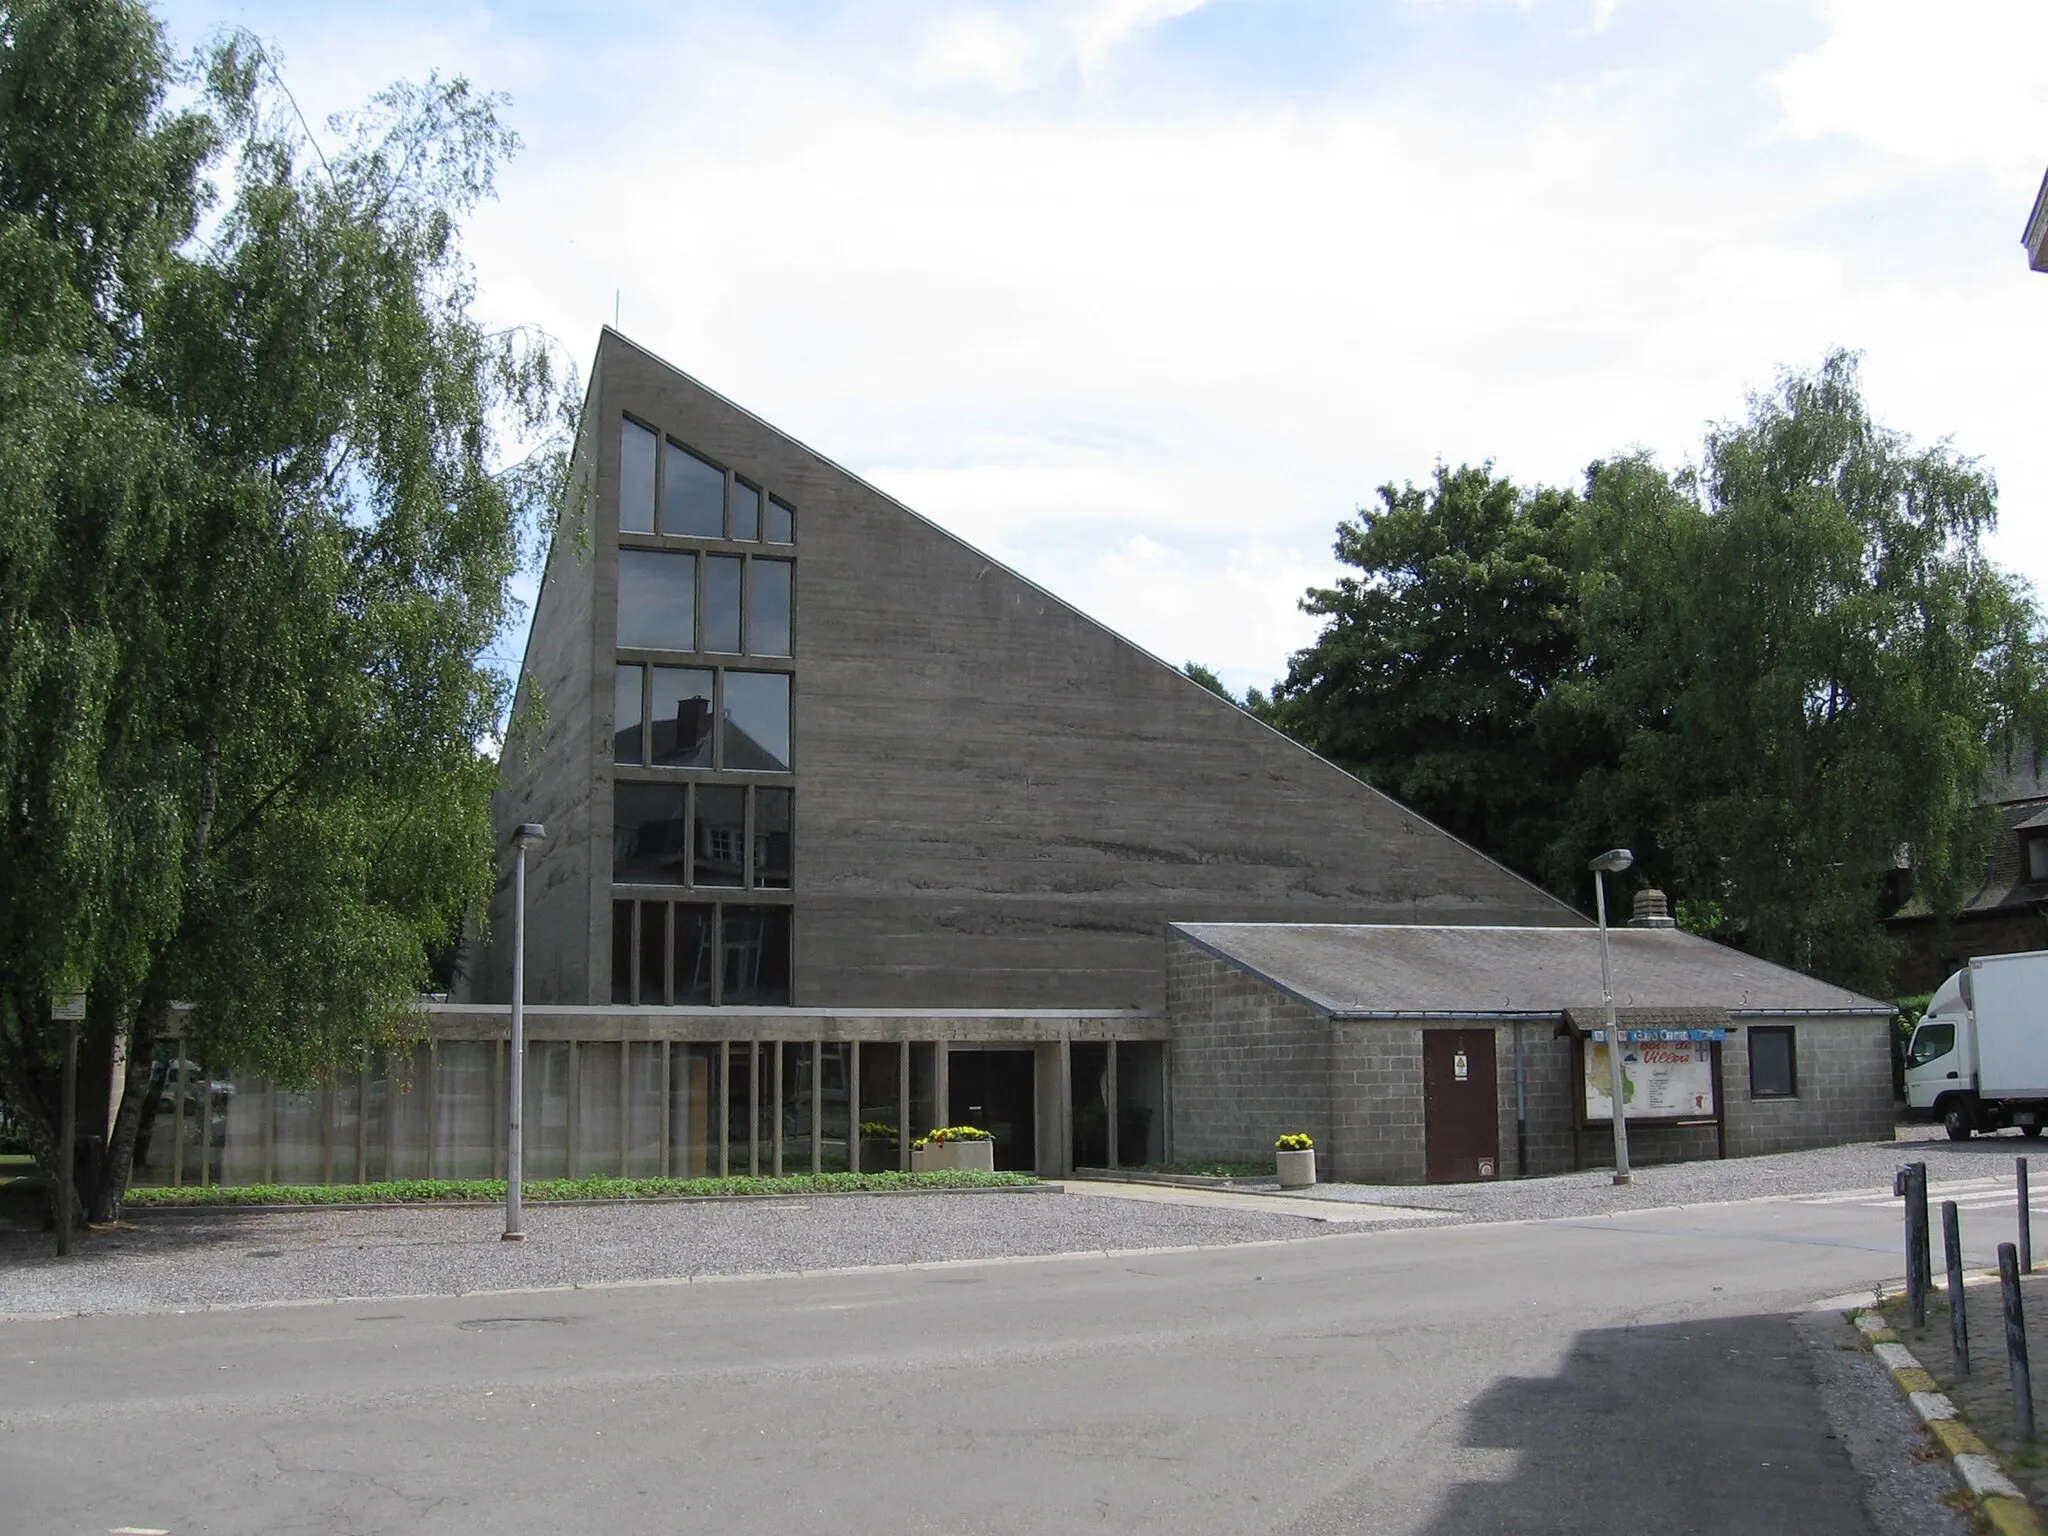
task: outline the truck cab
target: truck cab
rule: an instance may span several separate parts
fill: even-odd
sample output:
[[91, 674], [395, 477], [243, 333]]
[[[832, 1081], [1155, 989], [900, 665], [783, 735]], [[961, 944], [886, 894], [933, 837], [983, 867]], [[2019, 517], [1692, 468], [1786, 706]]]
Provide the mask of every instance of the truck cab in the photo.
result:
[[1970, 972], [1966, 968], [1949, 977], [1934, 993], [1906, 1048], [1905, 1079], [1907, 1103], [1914, 1119], [1942, 1120], [1951, 1139], [1966, 1139], [1975, 1128], [1976, 1069], [1967, 995]]

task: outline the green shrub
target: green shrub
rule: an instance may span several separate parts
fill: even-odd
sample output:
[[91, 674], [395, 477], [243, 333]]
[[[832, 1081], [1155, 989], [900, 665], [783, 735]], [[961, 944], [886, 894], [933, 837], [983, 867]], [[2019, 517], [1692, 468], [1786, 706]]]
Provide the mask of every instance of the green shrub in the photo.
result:
[[[722, 1178], [594, 1178], [529, 1181], [522, 1185], [525, 1200], [626, 1200], [665, 1197], [878, 1192], [940, 1188], [1001, 1187], [1037, 1183], [1035, 1176], [1015, 1173], [967, 1171], [802, 1174], [779, 1177], [741, 1175]], [[132, 1189], [127, 1203], [147, 1207], [302, 1204], [311, 1205], [394, 1204], [444, 1201], [494, 1203], [504, 1200], [504, 1180], [438, 1180], [419, 1179], [357, 1185], [270, 1185], [155, 1187]]]

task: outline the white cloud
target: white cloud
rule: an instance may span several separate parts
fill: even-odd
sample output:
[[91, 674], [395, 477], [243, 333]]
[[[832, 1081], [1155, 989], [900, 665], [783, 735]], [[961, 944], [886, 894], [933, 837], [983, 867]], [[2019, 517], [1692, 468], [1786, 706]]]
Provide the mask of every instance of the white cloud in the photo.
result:
[[2048, 156], [2048, 7], [2035, 0], [1944, 0], [1938, 7], [1921, 0], [1822, 0], [1830, 31], [1822, 45], [1792, 61], [1774, 77], [1792, 131], [1805, 136], [1841, 133], [1903, 158], [1932, 166], [1979, 168], [1994, 176], [2008, 196], [2032, 194]]

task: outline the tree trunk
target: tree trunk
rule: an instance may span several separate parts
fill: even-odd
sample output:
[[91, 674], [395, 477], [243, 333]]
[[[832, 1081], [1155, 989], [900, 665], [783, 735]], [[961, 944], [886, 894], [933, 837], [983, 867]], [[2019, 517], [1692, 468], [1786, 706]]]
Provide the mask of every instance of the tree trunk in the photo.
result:
[[170, 1013], [170, 1001], [153, 973], [135, 1010], [129, 1038], [121, 1102], [110, 1135], [90, 1205], [91, 1219], [99, 1224], [117, 1220], [132, 1176], [135, 1149], [145, 1107], [153, 1098], [151, 1080], [156, 1048]]
[[[43, 1033], [33, 1027], [25, 1010], [18, 1010], [20, 1036], [0, 1028], [0, 1097], [18, 1118], [48, 1195], [48, 1222], [53, 1229], [57, 1224], [57, 1201], [63, 1189], [60, 1120], [56, 1089], [46, 1082], [25, 1042]], [[73, 1229], [83, 1229], [87, 1213], [75, 1184], [71, 1190]], [[33, 1005], [36, 1018], [46, 1032], [50, 1011], [45, 1000]]]

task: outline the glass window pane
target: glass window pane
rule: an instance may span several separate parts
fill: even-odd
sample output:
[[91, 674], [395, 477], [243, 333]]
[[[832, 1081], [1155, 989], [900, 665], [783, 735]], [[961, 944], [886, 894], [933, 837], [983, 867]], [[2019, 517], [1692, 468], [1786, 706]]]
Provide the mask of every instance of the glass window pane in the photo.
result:
[[723, 910], [721, 1002], [725, 1004], [789, 1005], [791, 995], [790, 974], [791, 908], [785, 907], [727, 906]]
[[658, 1042], [636, 1042], [628, 1047], [628, 1117], [627, 1177], [655, 1177], [661, 1174], [662, 1127], [662, 1101], [667, 1089], [663, 1077], [663, 1045]]
[[627, 901], [614, 901], [613, 906], [611, 1001], [619, 1005], [630, 1005], [632, 1001], [633, 943], [633, 923], [634, 903]]
[[761, 888], [788, 889], [791, 885], [792, 819], [793, 791], [785, 789], [760, 788], [755, 790], [754, 823], [754, 883]]
[[704, 604], [705, 608], [703, 650], [711, 652], [738, 653], [740, 649], [741, 615], [741, 558], [734, 556], [710, 556], [706, 558]]
[[639, 905], [639, 969], [637, 1001], [644, 1006], [666, 1005], [666, 966], [668, 947], [666, 928], [667, 903], [642, 901]]
[[686, 877], [686, 846], [684, 834], [685, 789], [679, 785], [617, 783], [614, 787], [614, 849], [613, 880], [622, 883], [684, 884]]
[[713, 673], [708, 669], [652, 668], [652, 762], [657, 765], [708, 768], [712, 766]]
[[290, 1186], [325, 1183], [325, 1102], [322, 1092], [277, 1090], [274, 1095], [273, 1182]]
[[733, 1042], [727, 1048], [726, 1106], [723, 1121], [729, 1133], [726, 1148], [727, 1170], [731, 1175], [753, 1172], [755, 1115], [752, 1087], [755, 1048], [752, 1042]]
[[763, 770], [788, 771], [791, 766], [790, 679], [788, 674], [727, 671], [724, 682], [724, 767], [729, 770]]
[[1791, 1097], [1796, 1091], [1793, 1058], [1793, 1031], [1781, 1028], [1753, 1028], [1748, 1032], [1752, 1097]]
[[673, 954], [674, 1002], [679, 1005], [709, 1005], [712, 1001], [714, 908], [709, 905], [679, 905], [674, 906], [674, 949]]
[[760, 536], [760, 527], [762, 495], [759, 489], [735, 478], [732, 483], [732, 505], [730, 537], [735, 540], [757, 540]]
[[786, 544], [794, 543], [794, 510], [782, 502], [771, 497], [767, 504], [766, 526], [765, 537], [768, 542]]
[[2026, 843], [2028, 878], [2031, 882], [2048, 880], [2048, 837], [2035, 836]]
[[1126, 1168], [1152, 1165], [1164, 1161], [1165, 1093], [1164, 1053], [1162, 1043], [1155, 1041], [1126, 1041], [1115, 1043], [1117, 1055], [1119, 1165]]
[[718, 1129], [715, 1123], [716, 1054], [720, 1048], [712, 1044], [676, 1042], [672, 1047], [670, 1082], [670, 1174], [674, 1177], [702, 1177], [716, 1174]]
[[568, 1043], [564, 1041], [529, 1041], [523, 1082], [522, 1173], [526, 1181], [567, 1177], [568, 1067]]
[[695, 650], [695, 584], [696, 558], [694, 554], [631, 549], [620, 551], [617, 644], [622, 648]]
[[670, 442], [666, 447], [664, 500], [661, 532], [671, 535], [716, 538], [724, 536], [723, 510], [725, 479], [722, 470], [677, 445]]
[[642, 713], [642, 667], [636, 664], [620, 664], [615, 669], [615, 711], [614, 715], [615, 763], [638, 765], [643, 762], [644, 743]]
[[819, 1072], [820, 1172], [850, 1171], [851, 1167], [853, 1126], [851, 1118], [850, 1086], [854, 1045], [850, 1043], [825, 1043], [816, 1047]]
[[575, 1175], [580, 1176], [619, 1176], [622, 1170], [623, 1128], [620, 1117], [622, 1080], [621, 1045], [615, 1042], [582, 1041], [577, 1046], [577, 1113]]
[[655, 494], [656, 433], [626, 419], [622, 422], [619, 491], [619, 528], [621, 532], [652, 533], [654, 529]]
[[[387, 1150], [389, 1142], [391, 1101], [394, 1093], [388, 1063], [381, 1058], [369, 1075], [365, 1088], [362, 1131], [364, 1179], [368, 1182], [381, 1182], [388, 1178]], [[216, 1118], [214, 1135], [218, 1136], [220, 1121]]]
[[897, 1169], [900, 1161], [901, 1112], [898, 1043], [866, 1042], [858, 1046], [859, 1127], [860, 1171], [880, 1171]]
[[387, 1177], [393, 1179], [430, 1178], [428, 1159], [428, 1106], [432, 1088], [427, 1072], [427, 1047], [416, 1047], [409, 1060], [400, 1062], [395, 1080], [389, 1128], [391, 1151]]
[[745, 792], [744, 787], [704, 785], [696, 789], [692, 845], [694, 852], [694, 883], [700, 886], [737, 887], [743, 884]]
[[487, 1042], [443, 1042], [437, 1047], [434, 1167], [436, 1177], [460, 1179], [490, 1178], [494, 1167], [495, 1114], [492, 1087], [494, 1047]]
[[748, 612], [748, 653], [756, 655], [791, 656], [791, 623], [793, 562], [757, 559], [751, 562], [752, 589]]

